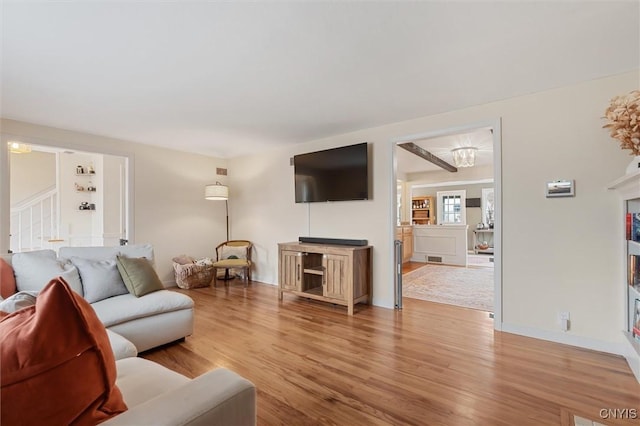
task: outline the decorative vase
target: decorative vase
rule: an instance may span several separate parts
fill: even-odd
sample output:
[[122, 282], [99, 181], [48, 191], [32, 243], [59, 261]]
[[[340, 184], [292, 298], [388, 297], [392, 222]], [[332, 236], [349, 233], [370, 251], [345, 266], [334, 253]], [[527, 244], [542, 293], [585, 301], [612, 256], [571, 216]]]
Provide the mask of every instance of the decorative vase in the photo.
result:
[[626, 174], [636, 173], [634, 172], [640, 171], [640, 155], [636, 155], [628, 166], [626, 170]]

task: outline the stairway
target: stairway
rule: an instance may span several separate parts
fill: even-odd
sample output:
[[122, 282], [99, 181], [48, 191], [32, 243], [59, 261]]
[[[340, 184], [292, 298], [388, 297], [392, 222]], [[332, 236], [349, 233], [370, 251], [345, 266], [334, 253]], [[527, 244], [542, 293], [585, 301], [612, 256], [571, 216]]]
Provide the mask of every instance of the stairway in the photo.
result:
[[10, 214], [10, 250], [13, 252], [31, 251], [52, 248], [59, 236], [59, 219], [58, 192], [55, 185], [38, 193], [27, 199], [22, 201], [11, 207]]

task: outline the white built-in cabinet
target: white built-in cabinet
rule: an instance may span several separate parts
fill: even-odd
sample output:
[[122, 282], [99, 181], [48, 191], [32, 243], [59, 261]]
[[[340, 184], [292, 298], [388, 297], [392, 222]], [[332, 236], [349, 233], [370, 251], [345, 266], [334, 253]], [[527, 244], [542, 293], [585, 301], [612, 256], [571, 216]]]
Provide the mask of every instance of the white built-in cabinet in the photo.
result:
[[[640, 286], [635, 287], [630, 283], [629, 276], [629, 267], [630, 255], [640, 255], [640, 242], [624, 239], [624, 281], [620, 287], [624, 289], [625, 323], [623, 328], [625, 352], [624, 355], [636, 378], [640, 383], [640, 340], [633, 336], [632, 331], [635, 299], [640, 299]], [[623, 227], [626, 235], [627, 220], [626, 219], [627, 213], [640, 213], [640, 170], [626, 175], [616, 180], [609, 185], [609, 189], [616, 190], [622, 198], [624, 215], [621, 215], [620, 222], [620, 226]]]

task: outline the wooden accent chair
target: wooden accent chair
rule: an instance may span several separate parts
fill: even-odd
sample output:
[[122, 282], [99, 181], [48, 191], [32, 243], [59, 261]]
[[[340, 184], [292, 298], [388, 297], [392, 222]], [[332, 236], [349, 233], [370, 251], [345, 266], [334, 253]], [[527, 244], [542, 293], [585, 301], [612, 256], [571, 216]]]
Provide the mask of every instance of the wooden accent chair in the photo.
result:
[[216, 248], [216, 262], [213, 264], [214, 286], [217, 285], [218, 274], [217, 273], [218, 269], [225, 269], [225, 281], [230, 279], [229, 269], [240, 269], [245, 270], [244, 276], [245, 278], [245, 287], [251, 279], [251, 260], [252, 242], [245, 240], [230, 240], [219, 244]]

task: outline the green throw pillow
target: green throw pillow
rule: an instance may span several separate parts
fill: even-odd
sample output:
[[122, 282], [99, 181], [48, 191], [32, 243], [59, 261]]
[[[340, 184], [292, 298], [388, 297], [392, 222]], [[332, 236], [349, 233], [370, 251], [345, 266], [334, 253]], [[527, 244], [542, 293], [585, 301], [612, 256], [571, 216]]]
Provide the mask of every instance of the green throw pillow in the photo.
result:
[[135, 296], [139, 297], [152, 292], [165, 289], [164, 287], [150, 262], [145, 258], [130, 258], [119, 256], [117, 258], [117, 266], [121, 276], [129, 292]]

